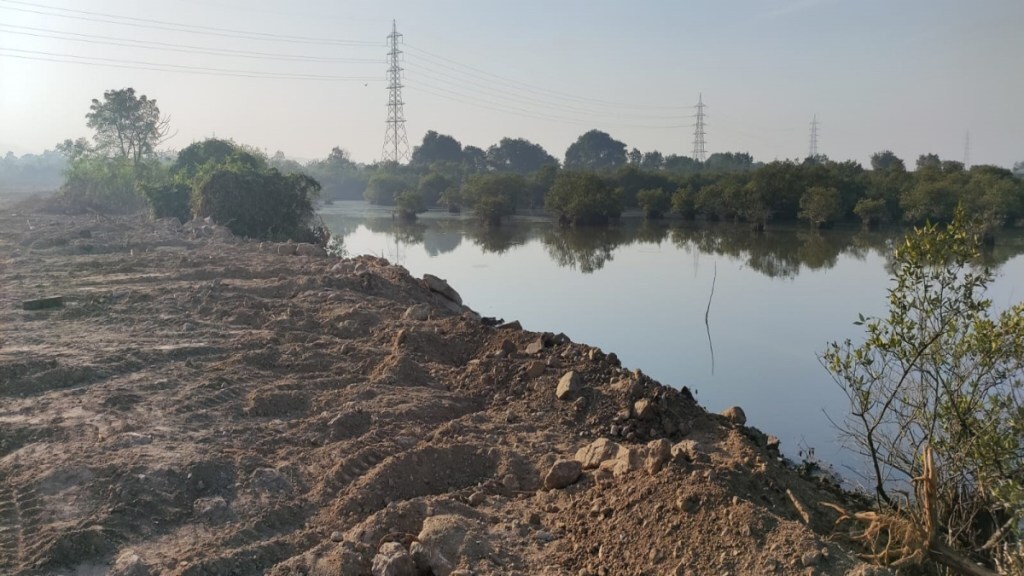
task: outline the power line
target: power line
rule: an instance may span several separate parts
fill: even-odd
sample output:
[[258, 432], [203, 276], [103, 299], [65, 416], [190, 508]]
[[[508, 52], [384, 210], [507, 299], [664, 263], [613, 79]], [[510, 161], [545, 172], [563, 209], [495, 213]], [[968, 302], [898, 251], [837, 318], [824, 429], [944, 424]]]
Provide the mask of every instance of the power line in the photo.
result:
[[[0, 5], [0, 9], [71, 19], [150, 29], [232, 38], [304, 44], [351, 46], [381, 46], [379, 42], [344, 40], [314, 37], [282, 35], [225, 28], [221, 28], [115, 15], [107, 13], [70, 9], [14, 0], [0, 0], [0, 4], [13, 4], [32, 7], [30, 8]], [[64, 14], [54, 12], [66, 12]]]
[[[5, 24], [0, 23], [0, 33], [23, 35], [42, 38], [53, 39], [94, 44], [169, 51], [174, 52], [238, 57], [268, 60], [293, 61], [335, 63], [380, 64], [382, 59], [358, 58], [332, 58], [226, 49], [217, 49], [188, 45], [87, 34]], [[1, 28], [14, 28], [17, 30], [5, 30]]]
[[819, 122], [818, 122], [815, 114], [812, 119], [810, 133], [809, 156], [811, 159], [818, 157], [818, 132]]
[[[305, 74], [284, 74], [255, 71], [190, 66], [84, 56], [0, 47], [0, 57], [6, 57], [30, 60], [69, 63], [120, 68], [172, 72], [177, 72], [221, 76], [274, 79], [373, 82], [379, 81], [380, 77], [319, 75]], [[5, 54], [1, 52], [14, 52], [18, 54]]]
[[705, 118], [704, 109], [706, 106], [702, 100], [702, 94], [699, 92], [699, 99], [696, 107], [697, 111], [696, 116], [696, 123], [694, 127], [694, 141], [693, 156], [694, 160], [702, 163], [706, 161], [705, 136]]
[[595, 126], [593, 124], [629, 129], [643, 129], [647, 130], [676, 129], [689, 127], [691, 125], [650, 125], [618, 124], [590, 119], [579, 119], [537, 112], [511, 106], [503, 105], [499, 106], [490, 101], [479, 99], [443, 88], [433, 87], [427, 87], [416, 84], [404, 83], [404, 87], [423, 92], [436, 97], [473, 106], [479, 108], [516, 116], [567, 124]]
[[390, 64], [388, 72], [388, 90], [389, 94], [387, 124], [383, 149], [383, 156], [382, 161], [386, 162], [390, 161], [398, 163], [409, 159], [409, 147], [406, 133], [404, 113], [404, 103], [401, 92], [402, 86], [402, 69], [400, 65], [400, 57], [402, 53], [398, 46], [404, 36], [397, 32], [397, 23], [393, 20], [392, 32], [387, 38], [390, 49], [388, 53]]
[[[476, 77], [482, 75], [497, 79], [510, 84], [521, 86], [521, 90], [558, 97], [564, 99], [619, 109], [627, 108], [634, 109], [667, 110], [684, 110], [690, 108], [685, 106], [659, 106], [607, 101], [599, 99], [585, 97], [547, 89], [502, 76], [471, 66], [453, 60], [410, 45], [406, 45], [407, 51], [433, 61], [437, 65], [454, 70], [459, 73]], [[456, 67], [445, 64], [446, 62]]]
[[495, 98], [549, 109], [559, 112], [569, 112], [594, 116], [611, 116], [617, 118], [629, 118], [645, 120], [682, 120], [683, 116], [667, 116], [663, 114], [627, 114], [611, 111], [603, 111], [572, 106], [537, 97], [520, 95], [505, 87], [489, 85], [484, 83], [465, 79], [425, 66], [417, 62], [411, 65], [407, 62], [407, 72], [411, 72], [415, 76], [422, 74], [431, 81], [443, 83], [447, 86], [456, 85], [467, 90], [481, 94], [489, 98]]

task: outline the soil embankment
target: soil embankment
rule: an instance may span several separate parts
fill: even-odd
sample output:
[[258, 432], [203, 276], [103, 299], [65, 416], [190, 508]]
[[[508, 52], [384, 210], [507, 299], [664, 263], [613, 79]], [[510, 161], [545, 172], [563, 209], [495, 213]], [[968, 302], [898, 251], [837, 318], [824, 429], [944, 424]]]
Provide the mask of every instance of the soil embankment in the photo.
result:
[[[163, 221], [44, 215], [5, 208], [0, 218], [0, 574], [155, 574], [288, 574], [873, 574], [828, 537], [836, 514], [817, 503], [837, 500], [832, 491], [785, 468], [769, 438], [732, 418], [704, 413], [687, 392], [662, 386], [591, 346], [510, 326], [492, 327], [442, 293], [445, 286], [412, 277], [402, 268], [371, 256], [340, 260], [287, 246], [238, 240], [219, 227]], [[25, 300], [62, 296], [60, 307], [26, 310]]]

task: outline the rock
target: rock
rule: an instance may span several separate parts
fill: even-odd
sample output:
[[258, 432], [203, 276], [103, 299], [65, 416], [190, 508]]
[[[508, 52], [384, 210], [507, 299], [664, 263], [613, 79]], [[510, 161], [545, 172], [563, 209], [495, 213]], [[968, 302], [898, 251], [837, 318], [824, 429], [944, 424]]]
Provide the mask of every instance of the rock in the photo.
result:
[[461, 306], [463, 302], [461, 297], [445, 280], [430, 274], [424, 274], [423, 279], [428, 289], [441, 295]]
[[568, 399], [573, 395], [578, 392], [581, 387], [581, 377], [574, 371], [569, 371], [564, 374], [557, 385], [556, 392], [556, 397], [560, 400], [564, 400]]
[[110, 570], [106, 573], [110, 576], [149, 576], [154, 574], [153, 569], [142, 560], [142, 559], [134, 550], [128, 549], [123, 552], [118, 556]]
[[475, 507], [483, 504], [486, 500], [486, 494], [481, 491], [476, 491], [471, 494], [467, 500], [470, 505]]
[[676, 432], [681, 436], [686, 436], [692, 431], [692, 427], [689, 421], [681, 420], [676, 425]]
[[732, 423], [742, 427], [746, 422], [746, 417], [742, 408], [738, 406], [732, 406], [721, 412], [721, 415], [728, 419]]
[[605, 354], [600, 350], [595, 348], [591, 348], [588, 353], [588, 358], [590, 361], [597, 362], [603, 361], [605, 358]]
[[555, 536], [551, 533], [547, 531], [543, 530], [539, 530], [535, 535], [536, 540], [541, 543], [547, 543], [555, 540]]
[[580, 462], [583, 469], [594, 469], [599, 467], [602, 462], [615, 458], [620, 449], [620, 445], [606, 438], [599, 438], [590, 444], [579, 449], [575, 455], [575, 459]]
[[540, 376], [545, 372], [546, 366], [544, 362], [538, 361], [531, 361], [527, 366], [525, 374], [529, 378], [535, 378]]
[[672, 459], [678, 462], [683, 461], [692, 463], [693, 462], [706, 461], [707, 455], [703, 453], [696, 441], [692, 440], [684, 440], [672, 446], [671, 451]]
[[507, 338], [502, 340], [500, 347], [500, 349], [511, 355], [517, 353], [517, 348], [514, 342]]
[[534, 355], [538, 354], [544, 350], [544, 343], [542, 338], [539, 338], [527, 345], [525, 349], [525, 353], [529, 355]]
[[230, 514], [228, 505], [225, 499], [221, 496], [202, 497], [193, 502], [193, 512], [197, 517], [205, 522], [212, 523], [219, 523], [225, 521]]
[[330, 536], [331, 541], [336, 542], [342, 542], [344, 538], [342, 533], [339, 531], [333, 531]]
[[656, 408], [652, 401], [647, 398], [643, 398], [634, 402], [633, 409], [635, 414], [638, 419], [645, 420], [652, 418], [654, 416]]
[[555, 345], [559, 345], [571, 343], [571, 339], [563, 333], [558, 333], [552, 337], [552, 340]]
[[616, 367], [621, 367], [621, 362], [614, 352], [608, 354], [606, 359], [609, 364]]
[[280, 255], [296, 255], [296, 245], [290, 242], [287, 243], [281, 243], [276, 246], [276, 253]]
[[322, 247], [309, 243], [300, 243], [295, 245], [295, 254], [299, 256], [322, 258], [327, 256], [327, 251]]
[[425, 321], [429, 319], [430, 313], [430, 307], [425, 304], [418, 304], [407, 308], [403, 318], [416, 321]]
[[668, 462], [672, 459], [672, 445], [668, 440], [662, 439], [649, 442], [646, 446], [647, 452], [644, 465], [647, 472], [653, 474], [659, 472], [664, 466]]
[[465, 560], [467, 564], [473, 565], [478, 561], [490, 557], [492, 553], [484, 531], [477, 528], [473, 521], [465, 517], [456, 515], [437, 515], [426, 518], [423, 522], [421, 531], [417, 537], [419, 546], [415, 548], [412, 555], [417, 567], [426, 572], [441, 576], [451, 576], [455, 566]]
[[773, 452], [777, 454], [780, 452], [780, 448], [781, 442], [779, 438], [773, 435], [768, 435], [766, 442], [766, 447], [769, 452]]
[[64, 304], [64, 300], [62, 296], [55, 296], [53, 297], [47, 297], [36, 299], [26, 300], [22, 302], [22, 309], [28, 311], [63, 307]]
[[582, 473], [582, 468], [581, 463], [575, 460], [570, 460], [564, 459], [555, 462], [545, 476], [543, 481], [545, 489], [560, 489], [570, 485], [578, 480]]
[[515, 320], [498, 326], [499, 329], [507, 330], [520, 331], [522, 330], [522, 326], [519, 321]]
[[400, 543], [394, 542], [387, 542], [382, 545], [373, 560], [372, 571], [372, 576], [417, 576], [417, 570], [412, 558], [406, 550]]

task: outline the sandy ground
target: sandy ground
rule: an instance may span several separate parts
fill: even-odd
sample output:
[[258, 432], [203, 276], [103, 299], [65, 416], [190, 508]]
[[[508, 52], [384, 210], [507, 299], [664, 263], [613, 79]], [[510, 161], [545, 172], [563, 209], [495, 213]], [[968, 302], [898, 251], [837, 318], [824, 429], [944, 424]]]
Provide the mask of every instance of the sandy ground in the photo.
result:
[[[772, 439], [732, 418], [704, 413], [687, 391], [665, 387], [600, 351], [557, 335], [529, 333], [513, 325], [489, 326], [474, 313], [383, 259], [293, 255], [296, 247], [238, 240], [217, 226], [128, 218], [54, 216], [7, 206], [0, 218], [0, 574], [212, 574], [569, 574], [573, 575], [664, 574], [882, 574], [861, 564], [831, 530], [837, 515], [818, 503], [841, 501], [834, 488], [785, 468]], [[22, 310], [24, 300], [63, 296], [59, 309]]]

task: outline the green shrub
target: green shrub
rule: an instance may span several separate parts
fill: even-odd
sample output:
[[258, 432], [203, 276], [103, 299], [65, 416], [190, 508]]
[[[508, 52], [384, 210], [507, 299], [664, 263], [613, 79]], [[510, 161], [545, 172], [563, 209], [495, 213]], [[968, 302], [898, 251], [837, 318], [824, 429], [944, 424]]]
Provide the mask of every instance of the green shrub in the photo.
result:
[[606, 224], [610, 219], [620, 217], [622, 210], [622, 190], [612, 190], [602, 178], [592, 173], [564, 171], [557, 175], [545, 201], [546, 209], [556, 214], [562, 223], [581, 224]]
[[272, 240], [314, 241], [310, 225], [314, 211], [312, 203], [319, 191], [319, 184], [309, 176], [295, 174], [283, 175], [275, 169], [260, 170], [248, 164], [228, 163], [205, 170], [193, 189], [191, 201], [193, 216], [198, 217], [210, 217], [216, 222], [226, 226], [236, 235]]
[[661, 219], [669, 210], [671, 206], [671, 198], [667, 192], [659, 188], [654, 189], [642, 189], [637, 192], [637, 202], [643, 211], [646, 219]]
[[136, 189], [136, 169], [129, 159], [115, 158], [110, 159], [94, 156], [84, 156], [76, 159], [68, 165], [65, 182], [59, 192], [70, 210], [77, 212], [92, 211], [107, 213], [132, 213], [143, 207], [143, 201]]
[[165, 184], [142, 184], [139, 189], [149, 205], [151, 215], [155, 218], [166, 218], [171, 217], [176, 218], [183, 223], [191, 219], [191, 209], [190, 204], [191, 188], [185, 183], [167, 183]]
[[417, 215], [427, 210], [421, 192], [414, 190], [407, 190], [397, 196], [395, 204], [400, 217], [404, 220], [415, 220]]

